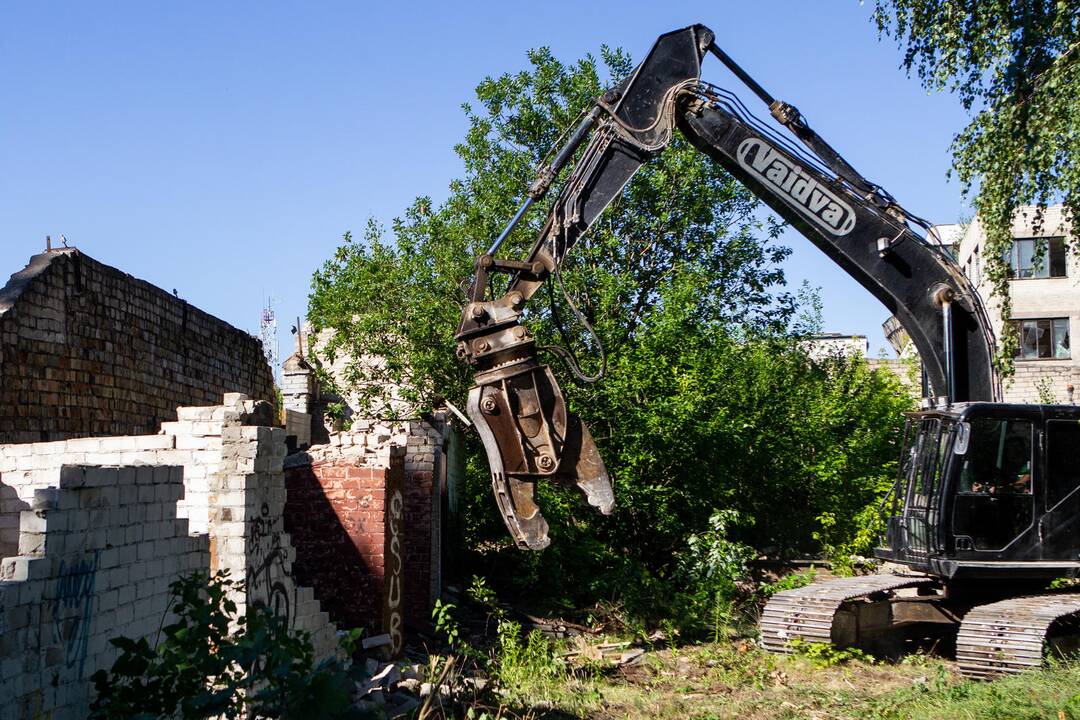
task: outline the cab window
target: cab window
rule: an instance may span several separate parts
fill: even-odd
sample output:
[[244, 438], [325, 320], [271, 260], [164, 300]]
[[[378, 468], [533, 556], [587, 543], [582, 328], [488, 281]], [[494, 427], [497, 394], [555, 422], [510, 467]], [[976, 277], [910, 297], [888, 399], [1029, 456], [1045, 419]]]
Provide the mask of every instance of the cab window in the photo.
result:
[[958, 487], [958, 492], [996, 495], [1011, 494], [1032, 494], [1032, 423], [1024, 420], [1007, 420], [984, 418], [977, 418], [970, 421], [970, 437], [967, 450], [962, 459]]

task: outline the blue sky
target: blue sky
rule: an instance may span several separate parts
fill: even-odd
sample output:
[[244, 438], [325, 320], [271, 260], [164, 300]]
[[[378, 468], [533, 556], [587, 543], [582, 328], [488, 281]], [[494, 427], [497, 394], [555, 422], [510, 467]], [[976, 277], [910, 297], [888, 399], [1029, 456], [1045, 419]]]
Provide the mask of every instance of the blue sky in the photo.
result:
[[[366, 3], [360, 2], [7, 2], [0, 6], [0, 276], [10, 274], [59, 233], [91, 256], [179, 294], [195, 305], [254, 333], [267, 295], [277, 301], [283, 356], [289, 353], [288, 327], [304, 311], [311, 273], [333, 252], [345, 230], [360, 231], [370, 216], [388, 223], [419, 194], [440, 200], [461, 166], [451, 149], [466, 129], [460, 106], [484, 76], [523, 68], [527, 49], [545, 45], [567, 62], [607, 44], [621, 46], [640, 59], [659, 33], [699, 21], [714, 29], [719, 43], [773, 94], [800, 107], [813, 126], [866, 175], [886, 187], [910, 210], [935, 222], [954, 222], [964, 213], [958, 185], [946, 181], [949, 141], [966, 119], [955, 98], [928, 94], [898, 69], [901, 54], [890, 41], [879, 41], [870, 17], [872, 5], [850, 0], [723, 2]], [[784, 238], [796, 250], [785, 268], [793, 288], [804, 278], [823, 289], [826, 330], [867, 334], [874, 350], [885, 344], [880, 327], [888, 312], [796, 232]], [[704, 78], [733, 89], [736, 84], [715, 60], [706, 64]]]

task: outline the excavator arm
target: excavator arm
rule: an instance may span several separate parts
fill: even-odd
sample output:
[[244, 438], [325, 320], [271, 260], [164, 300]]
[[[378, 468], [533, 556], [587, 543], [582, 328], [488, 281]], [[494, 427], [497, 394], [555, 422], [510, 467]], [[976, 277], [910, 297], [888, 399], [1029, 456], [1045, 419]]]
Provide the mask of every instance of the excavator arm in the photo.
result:
[[[476, 260], [476, 273], [456, 336], [458, 356], [476, 371], [467, 408], [485, 446], [499, 509], [518, 547], [540, 549], [548, 545], [547, 525], [535, 500], [536, 482], [548, 480], [578, 487], [590, 504], [607, 514], [614, 502], [610, 479], [589, 430], [568, 408], [550, 367], [538, 363], [534, 339], [520, 321], [524, 306], [636, 172], [669, 143], [676, 128], [698, 149], [710, 156], [865, 287], [897, 317], [919, 350], [933, 394], [951, 401], [999, 399], [1000, 387], [992, 362], [994, 342], [991, 327], [978, 295], [946, 250], [916, 234], [911, 225], [927, 225], [903, 210], [887, 192], [864, 178], [811, 128], [796, 108], [774, 99], [714, 44], [714, 33], [698, 24], [660, 36], [645, 59], [626, 80], [599, 98], [529, 189], [527, 200], [490, 249]], [[531, 251], [523, 261], [496, 259], [496, 253], [517, 222], [572, 160], [573, 165]], [[754, 118], [733, 94], [700, 81], [701, 61], [710, 51], [768, 105], [773, 117], [799, 140], [798, 145]], [[505, 293], [488, 298], [489, 279], [495, 272], [511, 276]]]

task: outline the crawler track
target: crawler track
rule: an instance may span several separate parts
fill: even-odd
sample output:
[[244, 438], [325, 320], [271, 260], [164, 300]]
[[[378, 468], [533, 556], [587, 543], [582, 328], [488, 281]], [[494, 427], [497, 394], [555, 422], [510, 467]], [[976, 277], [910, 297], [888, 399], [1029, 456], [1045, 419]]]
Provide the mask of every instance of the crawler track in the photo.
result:
[[927, 576], [887, 574], [828, 580], [801, 588], [779, 592], [768, 601], [761, 617], [760, 626], [763, 644], [770, 652], [791, 653], [789, 642], [797, 637], [809, 642], [832, 642], [832, 627], [835, 614], [843, 603], [862, 597], [907, 588], [933, 584], [935, 580]]
[[1080, 612], [1080, 594], [1060, 594], [1017, 597], [973, 608], [965, 615], [958, 633], [956, 655], [961, 671], [966, 677], [987, 678], [997, 674], [1018, 673], [1042, 666], [1047, 632], [1054, 621]]

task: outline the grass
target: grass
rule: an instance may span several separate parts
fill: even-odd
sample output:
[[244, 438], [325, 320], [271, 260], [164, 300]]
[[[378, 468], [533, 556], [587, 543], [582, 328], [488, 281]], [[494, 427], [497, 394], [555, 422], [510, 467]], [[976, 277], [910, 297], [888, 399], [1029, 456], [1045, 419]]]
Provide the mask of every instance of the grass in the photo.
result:
[[[1080, 663], [1053, 662], [1043, 670], [981, 683], [961, 678], [952, 662], [930, 654], [911, 654], [899, 662], [881, 661], [856, 650], [839, 650], [830, 646], [803, 642], [790, 657], [767, 653], [750, 640], [757, 628], [745, 618], [715, 633], [715, 642], [682, 645], [674, 628], [667, 628], [645, 655], [632, 664], [616, 667], [603, 657], [598, 637], [554, 643], [536, 631], [526, 634], [491, 602], [476, 601], [493, 609], [498, 631], [474, 657], [484, 657], [477, 667], [490, 679], [491, 690], [467, 706], [460, 705], [445, 716], [490, 720], [530, 720], [542, 718], [616, 720], [626, 718], [717, 720], [725, 718], [744, 720], [891, 720], [950, 719], [973, 720], [1080, 719]], [[774, 584], [775, 591], [813, 580], [812, 570]], [[456, 624], [448, 614], [441, 622], [443, 632], [457, 636]], [[629, 642], [607, 644], [609, 657], [618, 656]], [[490, 595], [484, 586], [470, 595]]]
[[955, 684], [945, 684], [912, 689], [888, 699], [877, 711], [882, 718], [900, 718], [916, 720], [944, 718], [954, 718], [968, 720], [996, 720], [1002, 718], [1017, 720], [1080, 718], [1080, 666], [1058, 664], [1042, 671], [1002, 678], [992, 682], [966, 682]]
[[593, 718], [611, 720], [627, 718], [719, 720], [725, 718], [753, 719], [890, 720], [957, 718], [967, 720], [1047, 718], [1080, 720], [1080, 665], [1057, 664], [1045, 670], [990, 682], [974, 682], [961, 679], [950, 662], [920, 654], [897, 664], [868, 661], [854, 656], [823, 667], [814, 657], [769, 655], [749, 642], [735, 641], [652, 650], [637, 664], [615, 669], [595, 664], [579, 667], [561, 662], [556, 655], [536, 646], [504, 664], [500, 672], [505, 718]]

